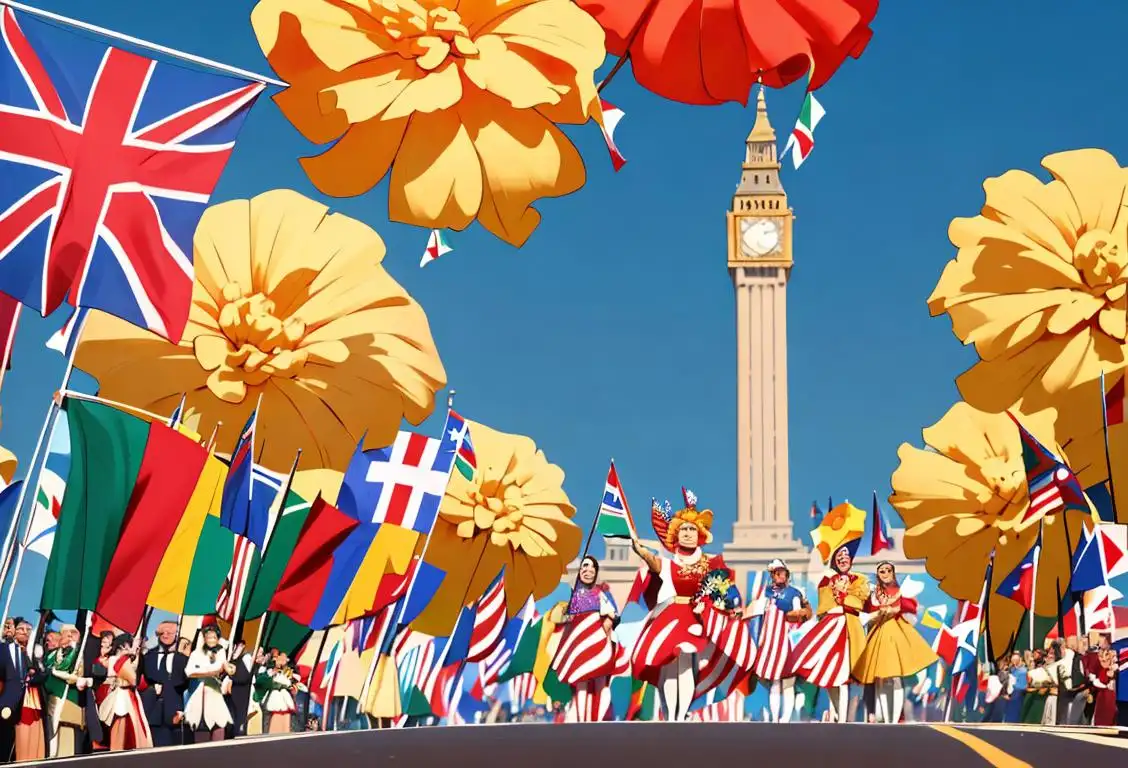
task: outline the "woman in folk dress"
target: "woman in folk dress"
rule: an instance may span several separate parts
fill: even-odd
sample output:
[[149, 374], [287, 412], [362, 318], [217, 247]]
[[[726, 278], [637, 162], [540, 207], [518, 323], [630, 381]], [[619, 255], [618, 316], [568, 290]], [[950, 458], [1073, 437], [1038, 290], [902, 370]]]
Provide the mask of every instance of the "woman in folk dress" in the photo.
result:
[[865, 646], [865, 636], [859, 616], [870, 594], [870, 586], [867, 577], [851, 572], [853, 557], [861, 538], [860, 531], [854, 540], [836, 545], [830, 558], [831, 572], [824, 576], [818, 584], [817, 623], [807, 632], [794, 649], [794, 672], [814, 686], [828, 690], [832, 721], [843, 722], [847, 721], [851, 672]]
[[793, 652], [790, 636], [792, 631], [812, 616], [810, 605], [800, 591], [790, 584], [790, 572], [783, 560], [775, 559], [767, 567], [772, 582], [765, 590], [763, 597], [748, 606], [746, 614], [762, 616], [757, 646], [754, 673], [759, 680], [769, 685], [769, 715], [772, 722], [787, 722], [791, 720], [795, 704], [795, 677], [793, 669]]
[[559, 645], [553, 657], [553, 667], [562, 683], [573, 688], [573, 697], [567, 708], [566, 718], [570, 722], [586, 722], [612, 719], [610, 681], [623, 654], [612, 633], [619, 620], [619, 612], [607, 584], [598, 582], [599, 564], [594, 557], [587, 555], [581, 560], [577, 583], [569, 601], [555, 606], [548, 616], [555, 625], [566, 625]]
[[872, 616], [864, 649], [853, 669], [853, 675], [862, 684], [875, 686], [878, 721], [888, 723], [899, 723], [903, 712], [905, 697], [902, 678], [914, 675], [930, 666], [938, 660], [938, 656], [904, 616], [918, 612], [917, 601], [902, 595], [894, 565], [889, 562], [880, 562], [876, 570], [877, 584], [867, 601], [864, 611]]
[[267, 719], [266, 731], [272, 734], [292, 732], [292, 720], [297, 711], [295, 695], [306, 687], [296, 677], [294, 672], [288, 665], [289, 660], [287, 654], [275, 650], [267, 666], [260, 674], [257, 683], [262, 691], [261, 707]]
[[195, 733], [196, 741], [219, 741], [225, 739], [225, 729], [234, 723], [222, 689], [222, 678], [226, 675], [227, 657], [226, 651], [219, 643], [220, 634], [218, 626], [211, 624], [201, 630], [203, 644], [189, 655], [186, 667], [186, 675], [190, 680], [184, 718]]
[[631, 661], [633, 677], [656, 686], [668, 721], [682, 721], [687, 718], [692, 701], [714, 683], [698, 679], [699, 662], [704, 661], [703, 667], [717, 665], [736, 667], [736, 672], [746, 675], [751, 671], [755, 650], [750, 638], [744, 633], [747, 642], [731, 641], [734, 631], [742, 628], [740, 612], [718, 610], [701, 592], [706, 577], [715, 572], [726, 572], [730, 581], [735, 578], [721, 556], [705, 554], [700, 546], [711, 541], [712, 511], [696, 509], [696, 496], [683, 487], [686, 506], [672, 515], [654, 503], [652, 510], [652, 524], [659, 539], [672, 556], [664, 557], [642, 546], [636, 538], [632, 540], [633, 549], [645, 563], [644, 597], [651, 612], [636, 642]]
[[136, 686], [138, 680], [137, 667], [138, 642], [128, 634], [123, 633], [113, 638], [106, 664], [108, 675], [105, 685], [108, 690], [98, 707], [99, 720], [107, 727], [109, 751], [120, 751], [153, 747], [151, 733]]

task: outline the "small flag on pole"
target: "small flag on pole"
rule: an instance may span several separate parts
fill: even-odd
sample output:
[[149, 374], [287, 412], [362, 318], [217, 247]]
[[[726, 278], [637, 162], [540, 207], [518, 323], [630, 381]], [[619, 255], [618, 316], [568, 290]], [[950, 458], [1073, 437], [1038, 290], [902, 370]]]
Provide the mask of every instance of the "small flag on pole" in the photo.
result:
[[425, 251], [420, 262], [420, 267], [424, 267], [427, 264], [454, 250], [449, 244], [449, 242], [441, 230], [431, 230]]
[[635, 526], [613, 462], [612, 461], [608, 474], [601, 504], [598, 515], [597, 528], [600, 534], [606, 538], [628, 539], [637, 537]]
[[618, 172], [625, 165], [627, 161], [618, 148], [614, 139], [614, 133], [618, 124], [625, 115], [623, 111], [607, 101], [600, 99], [600, 114], [596, 116], [596, 120], [599, 124], [612, 161], [614, 170]]
[[818, 124], [825, 115], [825, 110], [812, 93], [807, 93], [799, 117], [785, 147], [784, 152], [790, 151], [794, 168], [798, 169], [811, 153], [815, 145], [814, 132]]
[[458, 414], [452, 410], [449, 418], [453, 422], [462, 422], [461, 435], [454, 458], [454, 468], [467, 480], [472, 480], [477, 467], [476, 454], [473, 447], [469, 428]]

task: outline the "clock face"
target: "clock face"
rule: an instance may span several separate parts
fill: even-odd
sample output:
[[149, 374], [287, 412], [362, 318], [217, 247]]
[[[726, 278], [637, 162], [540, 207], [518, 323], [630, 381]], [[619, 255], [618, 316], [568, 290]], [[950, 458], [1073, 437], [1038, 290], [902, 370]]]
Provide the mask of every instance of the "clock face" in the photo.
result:
[[763, 257], [776, 252], [780, 249], [782, 237], [782, 221], [775, 218], [760, 218], [758, 219], [742, 219], [740, 224], [741, 232], [741, 250], [746, 257]]

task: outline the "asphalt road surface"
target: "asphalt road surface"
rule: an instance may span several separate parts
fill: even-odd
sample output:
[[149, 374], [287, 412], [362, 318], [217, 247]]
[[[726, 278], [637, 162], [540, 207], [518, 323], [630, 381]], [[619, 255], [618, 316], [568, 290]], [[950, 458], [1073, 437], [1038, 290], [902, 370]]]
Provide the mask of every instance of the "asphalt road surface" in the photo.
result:
[[165, 768], [250, 768], [254, 766], [318, 768], [371, 768], [441, 766], [445, 768], [580, 768], [610, 766], [700, 768], [707, 765], [862, 766], [974, 768], [978, 766], [1103, 766], [1128, 764], [1128, 733], [1107, 729], [1046, 729], [1035, 727], [829, 724], [699, 723], [605, 723], [576, 725], [521, 724], [511, 725], [413, 728], [398, 730], [303, 734], [245, 739], [232, 742], [51, 761], [52, 766], [96, 765], [100, 768], [139, 768], [153, 764]]

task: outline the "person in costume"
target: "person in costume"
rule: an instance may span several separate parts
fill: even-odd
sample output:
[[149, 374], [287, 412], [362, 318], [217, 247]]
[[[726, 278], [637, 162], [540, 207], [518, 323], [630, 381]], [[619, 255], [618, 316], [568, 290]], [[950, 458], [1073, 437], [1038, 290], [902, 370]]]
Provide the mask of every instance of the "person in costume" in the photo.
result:
[[246, 647], [244, 642], [240, 641], [235, 646], [230, 656], [230, 660], [225, 669], [226, 677], [223, 683], [223, 689], [227, 695], [233, 719], [232, 737], [247, 736], [248, 719], [251, 708], [251, 693], [253, 678], [254, 656]]
[[123, 633], [114, 638], [110, 647], [106, 666], [109, 673], [105, 685], [108, 691], [99, 704], [99, 716], [108, 733], [109, 751], [120, 751], [153, 747], [152, 737], [137, 688], [139, 644], [130, 634]]
[[181, 724], [183, 717], [183, 697], [188, 685], [186, 673], [187, 657], [177, 652], [176, 644], [178, 629], [177, 622], [166, 621], [159, 624], [156, 631], [157, 647], [147, 651], [142, 655], [141, 674], [146, 686], [141, 696], [153, 740], [155, 746], [172, 746], [182, 742]]
[[914, 675], [930, 666], [938, 660], [938, 656], [905, 616], [918, 613], [918, 602], [902, 594], [893, 564], [886, 561], [878, 564], [876, 571], [877, 583], [865, 604], [864, 612], [871, 614], [865, 645], [853, 668], [853, 675], [862, 684], [875, 686], [876, 709], [879, 721], [887, 723], [899, 723], [904, 709], [905, 696], [902, 678]]
[[[712, 510], [697, 510], [697, 499], [690, 490], [683, 488], [685, 507], [672, 514], [655, 502], [652, 506], [652, 524], [659, 540], [671, 556], [661, 556], [641, 545], [637, 538], [632, 539], [632, 548], [645, 563], [643, 597], [651, 611], [637, 641], [630, 661], [634, 678], [656, 685], [667, 721], [684, 721], [694, 698], [705, 693], [698, 684], [699, 661], [702, 669], [732, 662], [744, 673], [750, 672], [754, 655], [750, 637], [747, 644], [725, 642], [733, 621], [741, 621], [741, 613], [721, 597], [715, 597], [714, 585], [725, 594], [734, 589], [734, 575], [719, 555], [706, 555], [701, 548], [711, 542]], [[709, 683], [702, 674], [702, 681], [706, 686], [718, 684], [720, 680]]]
[[264, 724], [266, 732], [272, 734], [292, 732], [292, 720], [297, 711], [295, 697], [298, 691], [305, 688], [290, 667], [288, 655], [280, 651], [276, 651], [258, 676], [257, 685], [262, 692], [260, 705], [267, 720]]
[[88, 682], [84, 679], [79, 647], [80, 633], [76, 626], [67, 624], [61, 628], [58, 648], [48, 652], [44, 661], [47, 674], [44, 687], [47, 698], [47, 710], [50, 724], [55, 734], [54, 757], [71, 757], [76, 755], [78, 748], [82, 743], [82, 733], [85, 723], [84, 713], [80, 703], [80, 695]]
[[870, 585], [866, 576], [852, 572], [852, 564], [865, 527], [865, 513], [847, 502], [833, 508], [812, 535], [821, 557], [830, 568], [818, 583], [817, 623], [807, 632], [793, 650], [794, 673], [829, 694], [831, 721], [846, 722], [848, 718], [850, 676], [865, 646], [865, 634], [859, 617], [870, 595]]
[[[46, 673], [41, 660], [41, 655], [33, 655], [28, 652], [28, 645], [33, 629], [32, 624], [21, 618], [17, 618], [14, 623], [13, 640], [5, 646], [8, 652], [5, 659], [19, 678], [13, 688], [13, 696], [8, 699], [8, 681], [12, 676], [11, 671], [5, 670], [5, 701], [18, 702], [18, 706], [12, 709], [11, 719], [14, 725], [14, 758], [16, 762], [40, 760], [46, 757], [46, 724], [44, 708], [45, 698], [42, 686], [46, 679]], [[0, 718], [8, 719], [9, 706], [5, 702]]]
[[790, 722], [794, 710], [796, 679], [793, 670], [791, 632], [813, 615], [807, 600], [798, 589], [790, 584], [790, 572], [783, 560], [775, 559], [767, 566], [771, 582], [760, 599], [747, 607], [746, 616], [761, 615], [760, 629], [756, 644], [757, 650], [753, 672], [760, 681], [769, 685], [769, 715], [772, 722]]
[[[622, 651], [614, 638], [613, 631], [621, 616], [607, 585], [598, 581], [599, 563], [593, 556], [587, 555], [581, 559], [577, 581], [569, 601], [559, 603], [550, 611], [549, 620], [556, 625], [565, 625], [564, 633], [552, 661], [554, 670], [561, 681], [572, 688], [573, 696], [567, 708], [567, 719], [571, 722], [585, 722], [611, 719], [610, 681]], [[569, 641], [582, 637], [576, 632], [583, 633], [582, 654], [571, 653], [578, 647]]]
[[202, 644], [188, 657], [185, 672], [189, 680], [188, 695], [184, 711], [185, 719], [195, 735], [195, 742], [224, 740], [226, 728], [234, 722], [222, 691], [221, 678], [225, 676], [227, 653], [220, 643], [220, 632], [218, 626], [210, 624], [201, 629]]

